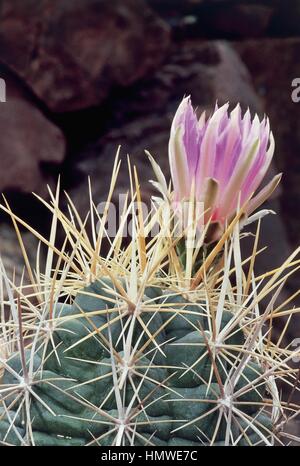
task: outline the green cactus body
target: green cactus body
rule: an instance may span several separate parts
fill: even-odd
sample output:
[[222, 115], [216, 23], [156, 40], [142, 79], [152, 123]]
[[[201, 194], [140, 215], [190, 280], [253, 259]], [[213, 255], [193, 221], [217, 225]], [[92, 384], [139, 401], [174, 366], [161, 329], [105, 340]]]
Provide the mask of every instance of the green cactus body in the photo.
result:
[[[10, 387], [0, 409], [0, 439], [3, 444], [68, 445], [160, 445], [169, 446], [223, 444], [251, 445], [263, 443], [263, 437], [270, 438], [272, 430], [271, 418], [261, 411], [266, 390], [262, 367], [252, 357], [238, 369], [244, 354], [242, 350], [245, 339], [243, 331], [234, 321], [234, 314], [227, 310], [222, 313], [218, 334], [225, 337], [216, 344], [212, 320], [203, 301], [189, 303], [184, 296], [170, 289], [162, 290], [158, 286], [146, 288], [140, 309], [128, 312], [121, 297], [109, 279], [100, 279], [79, 291], [72, 304], [57, 303], [54, 310], [54, 322], [51, 337], [37, 342], [33, 358], [31, 348], [25, 351], [26, 373], [19, 354], [15, 354], [10, 358], [1, 385]], [[27, 411], [14, 390], [27, 373], [30, 379], [30, 403]], [[27, 430], [29, 415], [31, 431]]]

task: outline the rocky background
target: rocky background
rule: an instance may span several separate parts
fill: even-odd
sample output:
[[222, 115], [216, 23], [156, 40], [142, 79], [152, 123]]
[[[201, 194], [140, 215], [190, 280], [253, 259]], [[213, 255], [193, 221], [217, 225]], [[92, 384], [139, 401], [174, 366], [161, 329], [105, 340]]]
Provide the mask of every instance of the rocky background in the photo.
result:
[[[184, 94], [191, 94], [194, 102], [200, 109], [212, 109], [216, 100], [221, 104], [227, 101], [234, 105], [238, 102], [261, 115], [265, 112], [269, 115], [277, 146], [273, 171], [284, 171], [283, 184], [267, 205], [278, 213], [264, 220], [261, 243], [270, 247], [259, 259], [257, 273], [276, 267], [300, 242], [300, 104], [292, 101], [292, 81], [300, 76], [300, 0], [38, 0], [0, 0], [0, 77], [6, 81], [6, 102], [0, 102], [0, 191], [4, 193], [15, 211], [43, 233], [49, 230], [49, 216], [30, 193], [33, 191], [47, 198], [47, 183], [53, 188], [60, 173], [63, 188], [68, 191], [83, 217], [88, 209], [88, 190], [87, 177], [91, 177], [95, 202], [105, 199], [115, 154], [119, 143], [123, 159], [128, 153], [138, 168], [146, 198], [152, 193], [146, 181], [153, 176], [143, 149], [149, 149], [167, 173], [167, 146], [170, 124], [175, 110]], [[22, 274], [22, 261], [12, 227], [5, 215], [0, 214], [0, 251], [10, 273]], [[129, 188], [125, 162], [118, 185], [119, 193]], [[299, 288], [299, 275], [288, 283], [282, 299]], [[293, 329], [287, 338], [291, 340], [300, 335], [300, 319], [295, 319]], [[25, 241], [33, 259], [34, 243], [30, 235], [24, 232]]]

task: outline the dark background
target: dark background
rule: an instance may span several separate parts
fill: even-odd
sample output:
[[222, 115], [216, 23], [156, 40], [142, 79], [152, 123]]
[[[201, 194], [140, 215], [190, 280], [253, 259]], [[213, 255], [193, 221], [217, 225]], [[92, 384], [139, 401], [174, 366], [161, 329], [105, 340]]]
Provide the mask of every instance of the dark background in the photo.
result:
[[[282, 184], [265, 207], [275, 209], [278, 216], [268, 216], [263, 223], [261, 243], [269, 248], [257, 261], [257, 274], [278, 266], [300, 242], [300, 104], [292, 101], [292, 81], [300, 76], [300, 0], [0, 0], [0, 77], [6, 80], [6, 102], [0, 103], [0, 192], [4, 192], [14, 210], [43, 234], [47, 234], [50, 220], [46, 210], [30, 195], [33, 191], [47, 198], [47, 184], [54, 188], [58, 175], [61, 174], [62, 188], [68, 191], [82, 216], [86, 214], [89, 205], [87, 177], [91, 176], [95, 203], [101, 202], [106, 196], [114, 157], [119, 143], [123, 159], [129, 153], [139, 172], [145, 198], [149, 198], [152, 189], [146, 181], [153, 176], [143, 149], [148, 149], [168, 174], [167, 146], [170, 126], [175, 110], [184, 95], [191, 94], [194, 105], [201, 109], [212, 109], [217, 99], [220, 104], [229, 101], [233, 107], [239, 101], [243, 108], [269, 116], [276, 143], [274, 162], [269, 177], [281, 170], [284, 174]], [[22, 274], [22, 261], [11, 224], [4, 214], [0, 214], [0, 251], [10, 274], [15, 272], [17, 277]], [[286, 285], [282, 299], [299, 289], [299, 276], [295, 275]], [[129, 186], [125, 162], [118, 183], [118, 192], [125, 192]], [[296, 317], [287, 338], [288, 343], [300, 335], [300, 319]], [[24, 238], [31, 260], [35, 255], [35, 246], [30, 234], [24, 232]], [[62, 209], [67, 206], [62, 195]]]

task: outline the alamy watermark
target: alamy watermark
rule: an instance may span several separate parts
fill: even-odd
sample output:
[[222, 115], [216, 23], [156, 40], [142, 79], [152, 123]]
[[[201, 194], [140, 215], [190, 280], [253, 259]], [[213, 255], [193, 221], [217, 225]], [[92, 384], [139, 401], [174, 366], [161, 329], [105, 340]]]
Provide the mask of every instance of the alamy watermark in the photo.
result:
[[0, 102], [6, 102], [6, 84], [4, 79], [2, 78], [0, 78]]
[[294, 78], [291, 84], [293, 90], [291, 94], [291, 98], [294, 103], [299, 103], [300, 101], [300, 78]]
[[296, 338], [292, 341], [291, 346], [294, 350], [295, 348], [295, 352], [297, 352], [297, 355], [293, 356], [292, 361], [297, 364], [298, 363], [300, 363], [300, 338]]
[[[134, 231], [138, 228], [137, 221], [142, 213], [143, 221], [150, 225], [147, 235], [151, 238], [164, 234], [164, 227], [166, 236], [169, 234], [172, 229], [172, 238], [180, 238], [184, 236], [187, 240], [191, 240], [192, 244], [200, 238], [204, 228], [204, 202], [185, 200], [178, 202], [173, 202], [172, 207], [167, 203], [159, 205], [160, 215], [160, 220], [158, 218], [156, 209], [141, 201], [135, 201], [127, 209], [126, 204], [127, 195], [120, 194], [117, 202], [107, 204], [105, 201], [98, 204], [97, 209], [100, 219], [97, 225], [97, 232], [101, 228], [105, 228], [106, 235], [111, 238], [118, 236], [124, 238], [133, 237]], [[127, 214], [123, 213], [128, 209]]]

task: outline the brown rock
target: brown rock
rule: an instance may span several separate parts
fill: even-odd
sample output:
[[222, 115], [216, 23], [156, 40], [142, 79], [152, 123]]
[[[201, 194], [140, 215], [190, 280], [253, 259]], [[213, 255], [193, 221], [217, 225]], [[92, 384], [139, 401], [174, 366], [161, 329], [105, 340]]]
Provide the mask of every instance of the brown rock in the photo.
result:
[[7, 93], [6, 102], [0, 102], [0, 125], [1, 129], [0, 148], [0, 192], [6, 190], [15, 190], [42, 193], [46, 192], [49, 179], [41, 167], [42, 163], [57, 164], [62, 162], [65, 154], [65, 142], [62, 132], [46, 118], [22, 87], [20, 83], [7, 72], [5, 78]]
[[174, 35], [181, 37], [195, 37], [236, 39], [240, 38], [245, 39], [260, 37], [282, 37], [299, 36], [300, 6], [300, 0], [194, 0], [147, 0], [150, 6], [172, 26]]
[[183, 34], [196, 37], [229, 38], [245, 38], [262, 36], [268, 33], [270, 24], [273, 17], [277, 13], [278, 0], [274, 0], [269, 5], [264, 1], [249, 2], [249, 0], [160, 0], [148, 0], [149, 4], [167, 21], [169, 20], [173, 27], [176, 34]]
[[300, 64], [299, 59], [300, 41], [299, 37], [289, 39], [275, 39], [255, 40], [236, 43], [236, 47], [241, 57], [251, 72], [255, 87], [264, 103], [265, 110], [269, 117], [276, 141], [276, 162], [279, 168], [283, 173], [282, 188], [283, 192], [281, 197], [282, 213], [287, 233], [294, 246], [298, 246], [300, 239], [300, 218], [298, 214], [300, 201], [300, 160], [299, 156], [300, 144], [300, 103], [293, 102], [292, 97], [292, 81], [296, 78], [300, 78]]
[[[160, 164], [164, 172], [168, 176], [168, 159], [167, 150], [170, 126], [175, 111], [183, 96], [188, 94], [192, 95], [193, 104], [201, 110], [205, 109], [212, 110], [217, 99], [220, 104], [229, 100], [233, 106], [239, 101], [244, 109], [249, 105], [253, 111], [263, 112], [261, 103], [252, 86], [249, 73], [233, 49], [225, 42], [191, 42], [174, 47], [167, 62], [152, 76], [148, 79], [143, 80], [134, 88], [134, 92], [128, 91], [127, 95], [117, 101], [114, 105], [113, 112], [116, 116], [116, 121], [112, 123], [115, 127], [107, 132], [96, 144], [91, 145], [78, 155], [79, 161], [76, 166], [81, 171], [83, 183], [73, 191], [80, 212], [85, 213], [88, 206], [88, 198], [82, 194], [87, 191], [87, 176], [91, 176], [93, 185], [95, 202], [103, 200], [107, 193], [110, 181], [110, 176], [117, 147], [121, 144], [121, 153], [125, 159], [128, 152], [133, 163], [137, 165], [141, 183], [148, 197], [152, 189], [147, 180], [152, 177], [151, 169], [144, 150], [149, 150]], [[125, 192], [128, 188], [128, 178], [125, 162], [117, 187], [118, 192]]]
[[104, 0], [43, 0], [37, 2], [32, 0], [2, 0], [0, 15], [1, 26], [0, 37], [0, 56], [2, 61], [8, 65], [23, 78], [39, 98], [43, 100], [49, 108], [55, 111], [69, 111], [99, 104], [108, 94], [111, 88], [116, 85], [126, 86], [156, 68], [165, 56], [169, 41], [168, 27], [140, 0], [115, 0], [111, 2]]
[[235, 37], [239, 38], [260, 36], [265, 34], [268, 29], [274, 10], [274, 5], [267, 5], [262, 2], [258, 2], [250, 4], [248, 2], [239, 1], [229, 3], [225, 2], [220, 2], [216, 5], [208, 7], [207, 18], [202, 17], [199, 25], [201, 28], [202, 20], [205, 25], [207, 32], [211, 29], [215, 31], [215, 33], [224, 37]]

